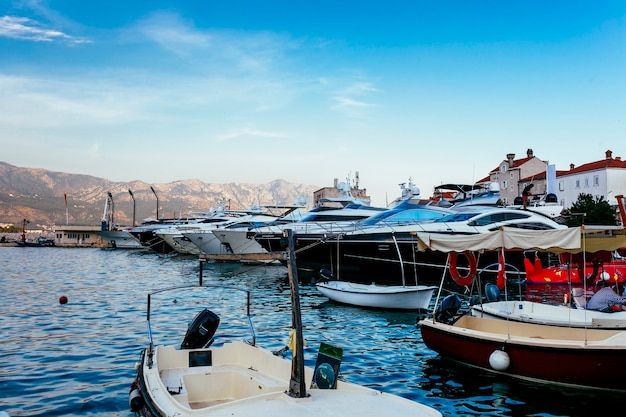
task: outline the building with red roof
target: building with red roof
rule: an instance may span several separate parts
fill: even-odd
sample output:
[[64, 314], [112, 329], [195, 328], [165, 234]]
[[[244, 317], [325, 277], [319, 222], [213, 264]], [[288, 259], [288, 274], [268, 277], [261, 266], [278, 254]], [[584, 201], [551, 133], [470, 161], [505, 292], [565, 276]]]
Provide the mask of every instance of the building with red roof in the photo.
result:
[[557, 181], [557, 188], [556, 192], [559, 202], [566, 208], [571, 206], [577, 199], [579, 194], [591, 194], [595, 199], [601, 196], [612, 205], [616, 205], [615, 198], [618, 195], [626, 195], [626, 161], [622, 161], [621, 157], [613, 157], [611, 150], [606, 150], [604, 159], [584, 164], [577, 167], [571, 164], [569, 170], [563, 171], [557, 171], [556, 175]]
[[549, 193], [556, 194], [558, 204], [568, 209], [578, 198], [580, 193], [591, 194], [595, 199], [601, 196], [612, 205], [616, 205], [615, 196], [620, 195], [626, 195], [626, 161], [622, 161], [621, 157], [613, 157], [611, 149], [606, 151], [604, 159], [584, 164], [577, 167], [571, 164], [569, 170], [556, 170], [555, 166], [534, 156], [533, 149], [528, 149], [524, 158], [515, 159], [515, 154], [511, 153], [507, 154], [505, 159], [484, 178], [478, 181], [479, 185], [493, 182], [498, 183], [500, 187], [501, 200], [508, 205], [513, 205], [516, 197], [521, 196], [523, 189], [533, 183], [532, 194], [533, 199], [543, 199]]
[[[525, 158], [515, 159], [515, 153], [510, 153], [506, 155], [506, 159], [502, 160], [498, 166], [491, 171], [488, 176], [478, 182], [481, 183], [498, 183], [500, 187], [500, 194], [502, 202], [508, 205], [512, 205], [516, 197], [521, 196], [523, 188], [531, 182], [534, 184], [532, 193], [536, 196], [542, 196], [546, 194], [547, 190], [545, 178], [548, 167], [548, 162], [535, 157], [532, 149], [528, 149]], [[543, 175], [544, 181], [537, 180]]]

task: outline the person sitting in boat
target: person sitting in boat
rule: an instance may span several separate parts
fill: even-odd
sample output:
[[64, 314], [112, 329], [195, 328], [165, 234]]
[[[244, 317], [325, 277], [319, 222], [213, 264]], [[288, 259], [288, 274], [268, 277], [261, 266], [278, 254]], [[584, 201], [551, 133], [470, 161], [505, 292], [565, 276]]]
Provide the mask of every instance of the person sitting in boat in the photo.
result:
[[595, 293], [587, 303], [587, 309], [605, 312], [621, 311], [626, 310], [626, 294], [619, 295], [620, 290], [619, 285], [616, 281], [615, 286], [606, 286]]

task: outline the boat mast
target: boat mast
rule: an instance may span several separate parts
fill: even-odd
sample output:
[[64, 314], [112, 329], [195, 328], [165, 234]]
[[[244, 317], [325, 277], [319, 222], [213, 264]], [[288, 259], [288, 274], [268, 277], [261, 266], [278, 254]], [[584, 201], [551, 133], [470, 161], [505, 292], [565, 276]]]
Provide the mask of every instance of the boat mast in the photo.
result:
[[299, 286], [297, 272], [293, 229], [286, 229], [285, 231], [288, 242], [287, 254], [288, 260], [288, 273], [290, 288], [292, 307], [292, 328], [294, 332], [295, 344], [292, 353], [291, 377], [289, 385], [289, 396], [296, 398], [302, 398], [307, 397], [304, 374], [304, 357], [302, 325], [299, 292]]

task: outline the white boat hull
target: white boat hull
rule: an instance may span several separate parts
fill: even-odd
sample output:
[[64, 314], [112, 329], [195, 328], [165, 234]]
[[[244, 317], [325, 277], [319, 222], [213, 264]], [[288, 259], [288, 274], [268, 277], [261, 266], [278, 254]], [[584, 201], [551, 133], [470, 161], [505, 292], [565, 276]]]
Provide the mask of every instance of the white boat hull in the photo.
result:
[[434, 291], [437, 287], [420, 285], [416, 286], [385, 286], [373, 284], [368, 285], [339, 281], [329, 281], [327, 282], [321, 282], [317, 284], [318, 291], [330, 299], [336, 302], [364, 307], [391, 309], [405, 309], [409, 310], [428, 309]]
[[247, 229], [240, 230], [234, 229], [219, 229], [212, 232], [221, 242], [223, 244], [231, 249], [234, 254], [248, 254], [267, 253], [267, 250], [262, 247], [254, 238], [252, 234], [249, 238], [248, 236], [249, 232]]
[[200, 232], [183, 232], [183, 236], [189, 239], [190, 242], [197, 247], [201, 254], [206, 254], [213, 255], [218, 254], [229, 253], [226, 248], [212, 232], [211, 230], [207, 230]]
[[552, 305], [527, 301], [499, 301], [475, 305], [470, 309], [472, 316], [495, 319], [519, 321], [529, 323], [559, 326], [616, 329], [626, 329], [626, 311], [609, 313], [579, 308], [573, 308], [563, 305]]
[[181, 233], [177, 234], [171, 233], [157, 233], [161, 238], [177, 252], [183, 254], [199, 255], [201, 252], [199, 248], [186, 238]]
[[108, 246], [112, 248], [125, 249], [142, 249], [143, 247], [139, 241], [133, 237], [134, 236], [127, 231], [123, 230], [117, 230], [113, 231], [100, 231], [96, 232], [101, 238], [107, 242]]

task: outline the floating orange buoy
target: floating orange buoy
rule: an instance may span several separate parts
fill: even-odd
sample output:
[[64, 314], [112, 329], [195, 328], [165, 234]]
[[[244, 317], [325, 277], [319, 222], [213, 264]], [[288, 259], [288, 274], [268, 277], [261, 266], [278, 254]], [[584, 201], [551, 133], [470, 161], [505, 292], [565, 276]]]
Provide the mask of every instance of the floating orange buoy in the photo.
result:
[[69, 299], [65, 296], [61, 296], [59, 299], [59, 303], [62, 304], [67, 304], [68, 300]]

